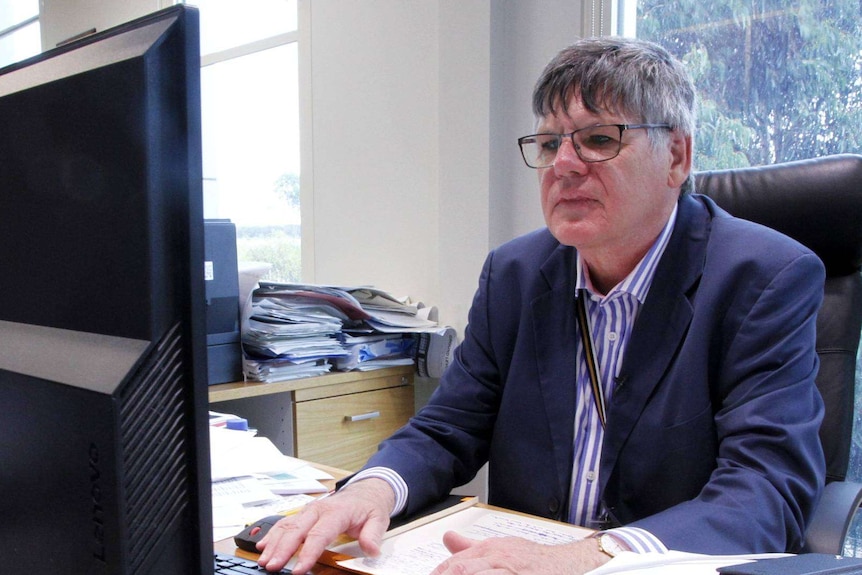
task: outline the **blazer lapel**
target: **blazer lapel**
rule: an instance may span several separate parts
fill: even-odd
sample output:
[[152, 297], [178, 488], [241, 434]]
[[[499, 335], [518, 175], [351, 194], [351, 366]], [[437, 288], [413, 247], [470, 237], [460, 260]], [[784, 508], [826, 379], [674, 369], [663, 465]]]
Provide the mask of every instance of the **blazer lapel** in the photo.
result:
[[561, 492], [568, 493], [572, 469], [572, 451], [574, 427], [576, 372], [576, 327], [574, 305], [575, 265], [575, 252], [573, 248], [560, 246], [551, 255], [540, 270], [548, 284], [548, 291], [532, 300], [532, 319], [539, 392], [547, 413], [550, 433], [552, 440]]
[[710, 217], [706, 208], [697, 200], [688, 195], [680, 199], [677, 219], [671, 239], [659, 264], [649, 293], [637, 320], [627, 347], [611, 403], [608, 408], [608, 425], [604, 439], [600, 477], [604, 488], [620, 451], [640, 416], [655, 387], [678, 352], [690, 324], [692, 309], [688, 298], [690, 291], [701, 278], [710, 224]]

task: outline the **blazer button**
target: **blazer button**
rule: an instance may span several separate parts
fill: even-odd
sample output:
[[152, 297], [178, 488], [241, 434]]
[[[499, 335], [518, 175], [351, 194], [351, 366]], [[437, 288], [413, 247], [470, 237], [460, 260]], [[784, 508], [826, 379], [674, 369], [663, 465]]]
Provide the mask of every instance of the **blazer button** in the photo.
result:
[[559, 513], [560, 509], [560, 501], [556, 498], [551, 498], [548, 502], [548, 509], [551, 514], [555, 516]]

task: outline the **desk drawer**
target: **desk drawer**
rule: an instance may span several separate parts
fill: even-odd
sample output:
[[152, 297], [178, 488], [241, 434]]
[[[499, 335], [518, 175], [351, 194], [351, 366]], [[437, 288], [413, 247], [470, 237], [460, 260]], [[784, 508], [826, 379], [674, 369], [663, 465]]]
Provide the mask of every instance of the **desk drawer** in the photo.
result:
[[351, 471], [358, 470], [376, 450], [378, 443], [405, 424], [414, 411], [414, 392], [411, 384], [396, 387], [306, 401], [298, 401], [294, 404], [295, 414], [295, 453], [298, 458]]

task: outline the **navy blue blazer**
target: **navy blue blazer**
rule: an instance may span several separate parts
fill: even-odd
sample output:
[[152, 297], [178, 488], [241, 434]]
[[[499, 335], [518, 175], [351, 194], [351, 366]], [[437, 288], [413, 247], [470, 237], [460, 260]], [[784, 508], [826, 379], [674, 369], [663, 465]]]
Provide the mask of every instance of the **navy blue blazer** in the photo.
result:
[[[815, 317], [822, 299], [824, 266], [807, 248], [768, 228], [729, 216], [705, 196], [691, 195], [680, 198], [677, 222], [631, 336], [608, 411], [600, 477], [604, 503], [619, 524], [644, 527], [673, 549], [719, 554], [797, 551], [825, 479], [824, 459], [818, 433], [824, 407], [814, 382], [819, 362], [815, 353]], [[516, 239], [493, 251], [484, 264], [464, 340], [429, 403], [401, 430], [382, 444], [367, 466], [384, 465], [400, 473], [409, 486], [408, 512], [413, 512], [471, 478], [487, 460], [489, 464], [489, 503], [555, 519], [566, 519], [572, 469], [577, 327], [574, 303], [576, 250], [560, 245], [545, 228]]]

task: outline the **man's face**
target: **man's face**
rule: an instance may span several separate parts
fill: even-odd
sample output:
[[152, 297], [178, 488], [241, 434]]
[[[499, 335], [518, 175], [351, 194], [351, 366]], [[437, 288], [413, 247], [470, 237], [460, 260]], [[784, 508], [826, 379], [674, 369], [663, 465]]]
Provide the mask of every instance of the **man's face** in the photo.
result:
[[[690, 142], [675, 131], [669, 134], [668, 143], [652, 146], [645, 129], [633, 129], [622, 132], [622, 145], [618, 157], [603, 162], [585, 163], [579, 158], [569, 138], [563, 140], [553, 165], [539, 170], [543, 214], [548, 228], [560, 243], [577, 247], [585, 257], [621, 253], [651, 245], [669, 216], [679, 195], [679, 189], [690, 169]], [[544, 116], [536, 132], [566, 133], [595, 124], [623, 124], [641, 121], [605, 113], [596, 115], [584, 109], [579, 99], [574, 97], [566, 111]]]

